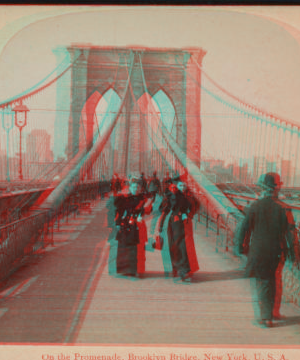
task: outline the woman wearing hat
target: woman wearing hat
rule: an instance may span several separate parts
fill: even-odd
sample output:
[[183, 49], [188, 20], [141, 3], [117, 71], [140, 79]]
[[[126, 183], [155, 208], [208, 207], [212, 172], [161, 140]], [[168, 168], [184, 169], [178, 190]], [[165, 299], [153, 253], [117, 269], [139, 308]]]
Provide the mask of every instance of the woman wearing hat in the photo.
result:
[[264, 327], [272, 327], [272, 320], [276, 318], [275, 307], [276, 285], [280, 280], [275, 278], [280, 264], [288, 255], [293, 262], [298, 255], [297, 246], [297, 241], [293, 216], [291, 212], [287, 208], [287, 206], [278, 200], [278, 193], [281, 187], [282, 183], [278, 174], [274, 173], [267, 173], [260, 178], [259, 184], [264, 191], [262, 197], [256, 201], [252, 203], [245, 217], [241, 226], [237, 232], [234, 241], [239, 247], [238, 252], [243, 253], [248, 255], [246, 270], [246, 275], [255, 279], [255, 285], [260, 314], [258, 316], [260, 325]]
[[147, 201], [147, 194], [138, 194], [138, 186], [139, 180], [137, 177], [131, 176], [129, 184], [129, 190], [128, 194], [120, 195], [115, 198], [116, 215], [115, 219], [118, 231], [117, 234], [116, 239], [118, 243], [116, 266], [117, 273], [126, 276], [136, 276], [138, 268], [138, 260], [143, 261], [142, 257], [138, 248], [140, 243], [141, 234], [140, 233], [140, 224], [142, 221], [142, 217], [147, 209], [148, 214], [151, 210], [151, 205], [145, 206]]
[[168, 240], [171, 260], [174, 276], [179, 276], [183, 282], [189, 282], [192, 274], [199, 269], [197, 258], [194, 245], [192, 219], [198, 208], [199, 204], [192, 194], [187, 191], [185, 183], [179, 178], [173, 180], [175, 184], [171, 184], [169, 187], [169, 192], [163, 201], [160, 209], [162, 213], [159, 229], [159, 232], [162, 233], [164, 221], [168, 213], [171, 212], [168, 225]]

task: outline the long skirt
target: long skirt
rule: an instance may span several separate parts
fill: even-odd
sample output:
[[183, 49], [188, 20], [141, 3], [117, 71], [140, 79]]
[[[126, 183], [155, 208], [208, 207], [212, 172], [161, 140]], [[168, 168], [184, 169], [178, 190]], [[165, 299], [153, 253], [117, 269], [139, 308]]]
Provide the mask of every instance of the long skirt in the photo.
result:
[[145, 250], [145, 246], [148, 240], [147, 237], [147, 229], [145, 221], [144, 220], [138, 223], [139, 233], [139, 243], [137, 246], [137, 273], [140, 274], [144, 274], [145, 272], [146, 254]]
[[172, 218], [170, 218], [168, 229], [168, 238], [170, 254], [173, 272], [177, 272], [180, 277], [184, 277], [186, 275], [191, 271], [186, 247], [184, 225], [182, 221], [178, 221], [174, 222]]
[[131, 275], [135, 276], [137, 272], [137, 245], [126, 245], [119, 243], [118, 242], [117, 259], [117, 273], [120, 274], [127, 275]]
[[177, 272], [180, 277], [183, 277], [196, 271], [199, 269], [197, 258], [194, 245], [192, 226], [192, 220], [183, 221], [179, 220], [175, 222], [172, 216], [169, 221], [168, 230], [168, 239], [171, 259], [173, 271]]

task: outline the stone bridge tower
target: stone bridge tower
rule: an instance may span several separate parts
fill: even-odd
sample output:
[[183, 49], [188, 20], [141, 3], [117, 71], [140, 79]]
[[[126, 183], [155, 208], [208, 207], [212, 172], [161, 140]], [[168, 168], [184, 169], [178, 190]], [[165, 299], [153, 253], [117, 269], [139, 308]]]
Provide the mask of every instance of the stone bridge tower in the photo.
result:
[[117, 48], [74, 45], [65, 49], [69, 52], [71, 61], [74, 62], [71, 77], [71, 92], [68, 145], [70, 150], [70, 157], [74, 156], [79, 150], [79, 139], [80, 119], [84, 110], [86, 125], [86, 146], [89, 151], [93, 144], [93, 126], [95, 110], [100, 98], [107, 90], [112, 89], [123, 99], [129, 69], [133, 58], [134, 59], [130, 87], [125, 100], [125, 122], [123, 138], [125, 145], [125, 153], [126, 173], [131, 151], [140, 152], [142, 144], [137, 144], [137, 139], [143, 139], [143, 127], [137, 124], [143, 120], [136, 118], [135, 103], [145, 92], [144, 84], [146, 84], [148, 93], [153, 97], [159, 90], [163, 90], [170, 100], [175, 110], [176, 128], [176, 140], [178, 144], [198, 166], [200, 166], [201, 152], [201, 71], [196, 62], [201, 66], [203, 57], [207, 53], [200, 48], [174, 49], [166, 49], [131, 47]]

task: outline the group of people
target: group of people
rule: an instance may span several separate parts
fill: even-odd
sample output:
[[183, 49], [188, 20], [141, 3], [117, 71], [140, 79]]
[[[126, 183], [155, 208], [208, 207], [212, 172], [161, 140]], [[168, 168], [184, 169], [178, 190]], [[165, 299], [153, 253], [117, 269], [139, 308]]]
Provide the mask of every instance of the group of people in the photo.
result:
[[[157, 193], [161, 194], [162, 189], [160, 180], [159, 179], [156, 172], [154, 172], [152, 177], [148, 180], [142, 172], [141, 175], [137, 180], [139, 180], [137, 182], [139, 186], [139, 191], [143, 193], [149, 192], [157, 194]], [[120, 191], [121, 193], [122, 189], [128, 185], [128, 181], [126, 179], [122, 178], [119, 177], [118, 174], [114, 174], [111, 181], [111, 189], [114, 195], [117, 195]], [[168, 175], [168, 173], [166, 177], [163, 182], [164, 183], [170, 179]], [[130, 174], [129, 179], [130, 181], [131, 176]]]
[[134, 277], [137, 276], [142, 276], [145, 268], [145, 244], [147, 240], [147, 231], [145, 222], [143, 216], [152, 212], [154, 202], [158, 194], [163, 195], [159, 210], [160, 214], [157, 229], [158, 231], [157, 238], [164, 238], [163, 229], [167, 215], [169, 215], [167, 234], [173, 276], [184, 282], [190, 282], [192, 274], [199, 269], [194, 244], [192, 218], [199, 208], [199, 204], [197, 200], [187, 188], [185, 183], [182, 178], [178, 177], [172, 179], [168, 179], [168, 184], [163, 194], [160, 182], [155, 173], [148, 183], [143, 174], [139, 177], [134, 176], [130, 176], [128, 187], [128, 192], [115, 194], [114, 200], [115, 212], [115, 222], [117, 229], [116, 239], [118, 244], [116, 263], [116, 272], [121, 275]]
[[[147, 231], [143, 216], [151, 213], [155, 198], [158, 193], [163, 196], [159, 209], [160, 214], [158, 220], [158, 239], [164, 238], [163, 230], [166, 219], [168, 218], [167, 237], [169, 252], [173, 271], [172, 275], [181, 282], [190, 282], [192, 276], [199, 268], [194, 244], [192, 220], [200, 205], [196, 198], [188, 188], [185, 180], [181, 177], [165, 179], [162, 186], [154, 173], [152, 179], [148, 184], [143, 175], [139, 177], [131, 176], [127, 194], [115, 194], [114, 200], [115, 208], [115, 221], [117, 228], [116, 239], [118, 243], [116, 266], [116, 272], [120, 275], [134, 277], [141, 275], [146, 267], [138, 262], [145, 262], [145, 239]], [[259, 184], [263, 190], [261, 198], [246, 206], [244, 220], [238, 226], [234, 237], [235, 255], [247, 254], [247, 263], [244, 276], [254, 279], [254, 286], [259, 306], [258, 323], [264, 327], [271, 327], [274, 319], [280, 319], [278, 304], [275, 300], [280, 288], [281, 273], [285, 260], [289, 257], [292, 262], [300, 264], [299, 244], [293, 216], [291, 210], [279, 200], [278, 196], [282, 183], [278, 174], [274, 173], [268, 173], [261, 177]]]

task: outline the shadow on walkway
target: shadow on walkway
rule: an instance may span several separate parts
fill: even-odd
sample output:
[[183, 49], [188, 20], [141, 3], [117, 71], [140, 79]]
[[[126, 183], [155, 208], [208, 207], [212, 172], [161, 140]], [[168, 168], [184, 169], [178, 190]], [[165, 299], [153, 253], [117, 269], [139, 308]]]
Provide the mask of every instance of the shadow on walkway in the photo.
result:
[[[232, 280], [241, 279], [245, 278], [243, 270], [230, 270], [232, 271], [220, 272], [200, 272], [193, 275], [191, 283], [198, 283], [210, 281], [215, 281]], [[174, 278], [172, 272], [152, 271], [147, 271], [141, 275], [140, 278], [144, 279], [167, 278]], [[115, 275], [115, 277], [119, 277], [124, 278], [121, 276]]]
[[221, 272], [201, 272], [194, 274], [192, 279], [192, 283], [202, 282], [213, 281], [234, 280], [238, 279], [242, 279], [246, 278], [244, 270], [229, 270], [231, 271]]
[[285, 317], [281, 320], [280, 320], [273, 325], [273, 327], [282, 327], [294, 325], [300, 324], [300, 316], [293, 316], [289, 317]]

